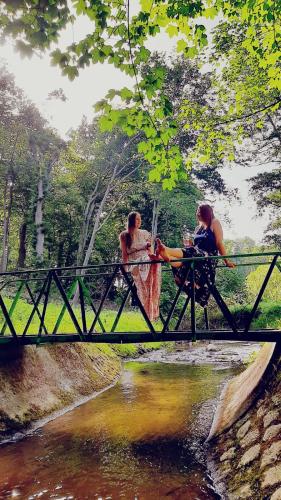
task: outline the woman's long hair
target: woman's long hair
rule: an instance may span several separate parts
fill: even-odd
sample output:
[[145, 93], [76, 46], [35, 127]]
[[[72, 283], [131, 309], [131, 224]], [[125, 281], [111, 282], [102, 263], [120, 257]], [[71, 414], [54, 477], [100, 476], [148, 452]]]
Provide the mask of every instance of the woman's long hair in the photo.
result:
[[210, 227], [215, 216], [214, 215], [213, 208], [208, 204], [203, 204], [199, 206], [197, 210], [197, 218], [200, 213], [200, 219], [206, 224], [208, 228]]
[[124, 233], [126, 245], [127, 248], [130, 248], [132, 244], [132, 235], [133, 231], [135, 228], [135, 224], [137, 215], [140, 215], [139, 212], [135, 211], [133, 211], [128, 214], [127, 223], [127, 231]]

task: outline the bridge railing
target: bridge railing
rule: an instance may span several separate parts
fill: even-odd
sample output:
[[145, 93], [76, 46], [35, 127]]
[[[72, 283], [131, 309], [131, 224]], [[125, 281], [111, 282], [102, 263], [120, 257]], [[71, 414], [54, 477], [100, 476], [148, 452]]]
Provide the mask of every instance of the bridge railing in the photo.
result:
[[[44, 269], [32, 269], [0, 273], [0, 345], [14, 341], [26, 344], [32, 343], [70, 341], [121, 342], [149, 340], [182, 339], [194, 340], [198, 338], [250, 339], [254, 336], [256, 340], [280, 340], [281, 331], [271, 329], [251, 330], [251, 325], [275, 267], [281, 272], [281, 252], [267, 252], [265, 253], [239, 254], [224, 256], [195, 257], [175, 260], [184, 263], [186, 275], [182, 283], [176, 290], [165, 316], [161, 312], [159, 321], [151, 322], [138, 296], [130, 271], [122, 262], [95, 264], [95, 265]], [[264, 265], [268, 266], [262, 285], [243, 328], [239, 328], [229, 307], [214, 283], [208, 282], [209, 290], [229, 328], [210, 328], [207, 307], [203, 311], [205, 327], [197, 328], [197, 309], [195, 305], [195, 271], [200, 262], [205, 261], [218, 260], [218, 268], [225, 267], [221, 262], [224, 258], [232, 259], [237, 262], [237, 266], [247, 266]], [[131, 324], [120, 326], [122, 315], [128, 311], [128, 304], [130, 295], [141, 315], [135, 331], [136, 314], [132, 319]], [[188, 290], [179, 308], [179, 300], [183, 295], [184, 283], [187, 279], [189, 284]], [[189, 317], [190, 328], [181, 327], [185, 316]], [[159, 261], [165, 272], [170, 270], [170, 264]], [[130, 263], [130, 270], [134, 266], [143, 265], [144, 261]], [[145, 263], [152, 266], [156, 263], [149, 260]], [[119, 303], [112, 311], [112, 304]]]

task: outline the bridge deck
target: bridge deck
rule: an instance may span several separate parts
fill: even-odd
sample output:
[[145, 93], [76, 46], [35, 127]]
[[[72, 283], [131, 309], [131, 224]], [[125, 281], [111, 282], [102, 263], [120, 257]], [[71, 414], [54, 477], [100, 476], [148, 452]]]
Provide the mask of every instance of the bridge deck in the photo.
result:
[[228, 341], [267, 342], [281, 342], [281, 330], [267, 330], [257, 330], [245, 332], [239, 329], [235, 334], [228, 330], [196, 330], [196, 336], [190, 331], [169, 331], [164, 334], [153, 335], [148, 332], [134, 332], [130, 333], [126, 332], [94, 334], [86, 334], [82, 337], [78, 334], [69, 334], [47, 335], [40, 336], [32, 335], [26, 335], [23, 337], [14, 338], [10, 336], [0, 336], [0, 345], [34, 345], [52, 343], [67, 343], [80, 342], [103, 343], [113, 344], [154, 342], [175, 341], [209, 340], [213, 341], [222, 340]]

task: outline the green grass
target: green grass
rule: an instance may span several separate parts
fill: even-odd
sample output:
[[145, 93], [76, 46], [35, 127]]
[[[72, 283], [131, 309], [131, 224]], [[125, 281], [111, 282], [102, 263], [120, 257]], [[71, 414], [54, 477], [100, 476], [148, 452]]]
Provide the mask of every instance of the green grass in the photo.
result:
[[[281, 330], [281, 304], [270, 301], [262, 301], [259, 306], [254, 319], [251, 325], [251, 329], [265, 329], [267, 328]], [[239, 328], [243, 328], [251, 312], [253, 305], [239, 305], [230, 307], [230, 308]], [[224, 327], [228, 327], [226, 320], [222, 317], [222, 313], [215, 311], [209, 312], [209, 318], [212, 328], [216, 327], [220, 328]]]
[[[120, 332], [149, 331], [145, 321], [140, 312], [130, 311], [123, 311], [115, 332]], [[163, 346], [164, 342], [154, 342], [152, 343], [145, 343], [141, 346], [137, 344], [125, 344], [108, 346], [109, 349], [113, 349], [115, 352], [123, 357], [133, 357], [138, 355], [143, 349], [146, 350], [158, 349]], [[34, 306], [21, 299], [20, 298], [12, 315], [13, 324], [17, 333], [21, 335]], [[45, 318], [45, 325], [49, 334], [51, 334], [62, 310], [62, 304], [48, 303]], [[57, 332], [58, 333], [76, 333], [76, 328], [67, 310], [66, 309]], [[106, 331], [110, 331], [112, 325], [118, 311], [108, 309], [104, 309], [101, 314], [100, 317]], [[37, 335], [39, 330], [40, 322], [38, 315], [35, 313], [27, 333]], [[86, 317], [87, 327], [90, 327], [94, 318], [94, 314], [92, 310], [86, 310]], [[80, 307], [78, 306], [74, 311], [81, 328], [82, 328], [82, 323]], [[12, 304], [12, 299], [5, 299], [6, 308], [9, 310]], [[4, 317], [0, 310], [0, 332], [4, 323]], [[97, 332], [101, 332], [101, 326], [97, 323], [95, 329]], [[38, 306], [41, 314], [44, 306], [43, 305]], [[9, 335], [9, 328], [7, 327], [5, 333]], [[156, 328], [161, 325], [156, 323]]]

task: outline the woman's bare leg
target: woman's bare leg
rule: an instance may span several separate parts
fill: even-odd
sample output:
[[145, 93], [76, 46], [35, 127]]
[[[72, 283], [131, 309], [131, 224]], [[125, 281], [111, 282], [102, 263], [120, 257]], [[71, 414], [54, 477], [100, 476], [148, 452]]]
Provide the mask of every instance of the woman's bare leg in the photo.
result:
[[183, 264], [180, 262], [170, 262], [174, 259], [179, 259], [183, 258], [183, 253], [182, 249], [178, 248], [171, 248], [167, 247], [162, 243], [160, 239], [157, 239], [157, 251], [162, 258], [166, 261], [170, 263], [172, 267], [179, 267]]

